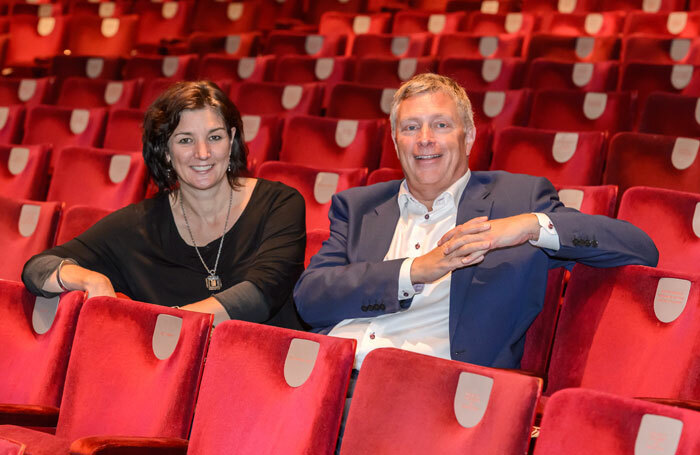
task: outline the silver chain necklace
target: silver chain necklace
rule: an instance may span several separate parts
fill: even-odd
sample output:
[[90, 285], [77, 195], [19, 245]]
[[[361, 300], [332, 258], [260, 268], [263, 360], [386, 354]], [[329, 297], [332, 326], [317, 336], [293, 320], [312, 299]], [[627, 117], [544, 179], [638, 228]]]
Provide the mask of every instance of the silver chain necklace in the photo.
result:
[[221, 279], [216, 273], [221, 252], [232, 206], [233, 194], [233, 188], [231, 188], [228, 209], [225, 221], [224, 229], [221, 238], [215, 262], [213, 269], [209, 269], [202, 256], [197, 246], [190, 227], [185, 211], [182, 195], [180, 195], [180, 205], [185, 224], [191, 240], [197, 254], [208, 275], [205, 279], [205, 283], [208, 290], [213, 291], [221, 289], [222, 285]]

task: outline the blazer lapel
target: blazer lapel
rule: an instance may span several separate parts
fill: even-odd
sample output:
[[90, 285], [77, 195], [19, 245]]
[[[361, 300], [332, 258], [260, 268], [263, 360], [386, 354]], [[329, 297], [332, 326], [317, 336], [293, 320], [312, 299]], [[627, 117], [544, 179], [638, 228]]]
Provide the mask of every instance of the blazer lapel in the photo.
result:
[[372, 262], [383, 261], [390, 246], [400, 214], [399, 207], [397, 201], [398, 192], [396, 195], [378, 206], [374, 210], [363, 216], [362, 225], [360, 235], [360, 241], [358, 247], [358, 259]]

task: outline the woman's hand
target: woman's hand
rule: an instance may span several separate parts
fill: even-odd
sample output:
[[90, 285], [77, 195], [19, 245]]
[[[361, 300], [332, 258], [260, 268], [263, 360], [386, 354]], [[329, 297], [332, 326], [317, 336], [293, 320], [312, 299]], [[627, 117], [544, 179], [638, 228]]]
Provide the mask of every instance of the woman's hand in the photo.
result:
[[[60, 269], [60, 277], [65, 287], [69, 290], [83, 290], [88, 292], [87, 298], [102, 296], [116, 297], [115, 291], [109, 278], [102, 274], [82, 267], [70, 262], [64, 262]], [[58, 269], [49, 276], [44, 285], [43, 289], [50, 292], [64, 292], [57, 280]]]
[[230, 318], [226, 310], [220, 302], [215, 297], [209, 297], [209, 298], [187, 305], [179, 307], [180, 309], [190, 311], [213, 314], [214, 318], [213, 325], [215, 326], [222, 322], [230, 319]]

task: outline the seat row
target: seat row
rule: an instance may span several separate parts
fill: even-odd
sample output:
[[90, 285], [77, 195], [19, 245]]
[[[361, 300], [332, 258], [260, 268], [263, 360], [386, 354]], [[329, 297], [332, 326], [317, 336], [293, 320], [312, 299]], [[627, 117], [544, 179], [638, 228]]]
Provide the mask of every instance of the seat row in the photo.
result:
[[[334, 447], [354, 356], [355, 341], [229, 320], [216, 328], [207, 349], [212, 316], [101, 296], [83, 302], [83, 293], [73, 292], [51, 300], [32, 298], [20, 284], [0, 280], [0, 335], [4, 348], [0, 355], [4, 373], [0, 380], [1, 421], [43, 428], [56, 425], [55, 436], [13, 426], [0, 426], [0, 437], [25, 443], [32, 453], [89, 453], [101, 446], [158, 444], [185, 453], [189, 440], [189, 453], [274, 453], [284, 446], [286, 453], [331, 453]], [[639, 421], [643, 413], [661, 415], [689, 423], [669, 433], [681, 440], [681, 454], [694, 453], [697, 443], [687, 446], [696, 413], [621, 397], [650, 397], [679, 405], [697, 399], [698, 340], [687, 335], [700, 329], [700, 276], [638, 266], [604, 269], [576, 266], [561, 311], [544, 388], [541, 378], [430, 357], [391, 348], [374, 350], [364, 361], [354, 392], [340, 453], [366, 453], [370, 448], [385, 453], [425, 453], [439, 446], [441, 453], [462, 453], [468, 449], [491, 454], [526, 452], [536, 409], [545, 409], [536, 453], [563, 453], [562, 438], [578, 445], [565, 453], [589, 453], [609, 438], [581, 438], [582, 433], [557, 435], [556, 425], [584, 425], [578, 430], [614, 431], [612, 439], [648, 437], [646, 425], [660, 432], [665, 427]], [[619, 422], [624, 408], [632, 413], [624, 426], [606, 425], [598, 413], [617, 408], [609, 418]], [[400, 425], [377, 425], [377, 422], [400, 421]], [[570, 390], [581, 387], [598, 391]]]

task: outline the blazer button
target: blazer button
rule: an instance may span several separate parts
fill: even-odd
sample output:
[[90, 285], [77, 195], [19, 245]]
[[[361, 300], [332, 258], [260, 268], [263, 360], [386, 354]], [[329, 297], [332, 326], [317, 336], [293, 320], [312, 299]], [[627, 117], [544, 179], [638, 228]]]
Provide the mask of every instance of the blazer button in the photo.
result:
[[591, 246], [596, 247], [598, 246], [598, 244], [597, 240], [594, 239], [593, 241], [592, 239]]
[[369, 309], [368, 308], [366, 305], [362, 305], [364, 306], [361, 306], [361, 310], [364, 312], [365, 312]]
[[381, 310], [385, 310], [385, 304], [380, 304], [380, 308]]
[[589, 240], [585, 240], [584, 243], [585, 246], [590, 247], [591, 245], [591, 241]]
[[581, 243], [579, 239], [578, 238], [574, 238], [576, 239], [573, 239], [572, 244], [576, 246], [580, 246], [580, 242]]

